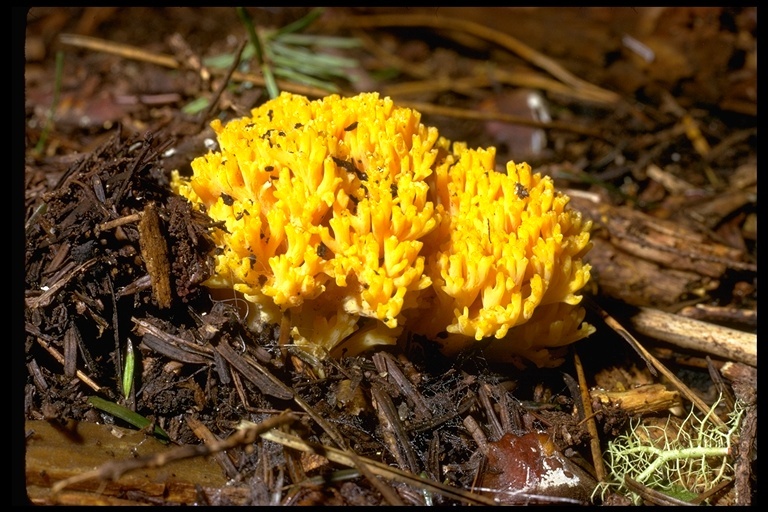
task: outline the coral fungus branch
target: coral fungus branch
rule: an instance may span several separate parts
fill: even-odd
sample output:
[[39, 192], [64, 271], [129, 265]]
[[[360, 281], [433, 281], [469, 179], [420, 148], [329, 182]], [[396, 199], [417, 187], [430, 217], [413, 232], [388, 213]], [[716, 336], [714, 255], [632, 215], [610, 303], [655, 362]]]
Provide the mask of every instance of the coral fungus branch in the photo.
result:
[[252, 111], [252, 117], [212, 123], [221, 147], [192, 161], [193, 177], [186, 179], [174, 174], [173, 188], [226, 227], [213, 233], [218, 247], [215, 275], [205, 283], [211, 288], [237, 289], [253, 306], [249, 321], [254, 328], [279, 319], [283, 311], [291, 310], [293, 342], [318, 357], [352, 355], [380, 344], [394, 344], [404, 330], [433, 338], [447, 355], [481, 344], [502, 360], [521, 355], [540, 365], [558, 364], [548, 351], [590, 335], [578, 293], [589, 278], [590, 267], [581, 260], [590, 247], [588, 222], [567, 206], [569, 198], [555, 190], [551, 178], [534, 173], [528, 164], [509, 162], [505, 172], [496, 172], [495, 148], [472, 149], [439, 136], [437, 129], [421, 124], [419, 112], [396, 106], [391, 99], [368, 92], [348, 99], [333, 95], [315, 101], [285, 92]]

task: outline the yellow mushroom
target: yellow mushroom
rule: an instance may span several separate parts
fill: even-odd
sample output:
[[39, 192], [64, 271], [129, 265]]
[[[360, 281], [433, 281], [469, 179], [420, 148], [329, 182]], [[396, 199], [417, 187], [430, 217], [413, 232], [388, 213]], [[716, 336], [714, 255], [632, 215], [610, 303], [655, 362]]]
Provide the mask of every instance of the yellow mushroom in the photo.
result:
[[315, 101], [287, 92], [251, 111], [253, 116], [213, 125], [220, 148], [192, 161], [193, 177], [172, 176], [173, 189], [226, 226], [213, 234], [218, 247], [215, 274], [205, 284], [212, 288], [235, 289], [252, 305], [248, 320], [254, 329], [267, 322], [278, 322], [284, 311], [291, 311], [292, 341], [317, 357], [354, 355], [380, 344], [394, 344], [405, 330], [436, 340], [449, 355], [479, 344], [501, 359], [521, 355], [540, 365], [558, 364], [546, 351], [590, 335], [592, 327], [584, 323], [579, 291], [589, 279], [589, 266], [581, 261], [590, 246], [589, 225], [578, 212], [566, 208], [568, 197], [556, 191], [550, 178], [532, 173], [528, 164], [507, 163], [507, 173], [495, 172], [495, 149], [471, 149], [440, 137], [436, 128], [423, 126], [419, 113], [370, 92], [346, 99], [334, 95]]

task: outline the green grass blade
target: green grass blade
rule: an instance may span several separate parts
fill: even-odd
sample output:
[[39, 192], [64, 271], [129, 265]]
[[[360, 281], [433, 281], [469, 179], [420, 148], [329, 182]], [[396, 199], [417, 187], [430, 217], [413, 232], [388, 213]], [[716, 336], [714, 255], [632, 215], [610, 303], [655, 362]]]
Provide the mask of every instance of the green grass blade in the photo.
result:
[[[97, 396], [90, 396], [87, 402], [94, 407], [126, 422], [137, 428], [142, 429], [150, 425], [151, 421], [139, 414], [125, 407]], [[153, 433], [160, 441], [166, 443], [170, 441], [169, 435], [160, 427], [155, 425]]]

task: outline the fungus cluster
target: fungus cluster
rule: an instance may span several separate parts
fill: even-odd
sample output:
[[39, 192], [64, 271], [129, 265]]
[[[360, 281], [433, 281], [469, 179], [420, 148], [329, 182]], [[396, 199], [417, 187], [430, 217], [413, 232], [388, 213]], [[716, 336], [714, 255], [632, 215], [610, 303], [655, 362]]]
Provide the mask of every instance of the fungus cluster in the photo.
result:
[[479, 344], [497, 361], [522, 356], [541, 366], [560, 363], [548, 351], [590, 335], [578, 293], [590, 277], [590, 266], [581, 260], [590, 247], [589, 223], [576, 211], [566, 208], [568, 197], [554, 190], [551, 178], [532, 173], [528, 164], [507, 163], [506, 173], [495, 171], [495, 148], [472, 149], [439, 136], [437, 128], [422, 125], [418, 111], [395, 106], [391, 100], [370, 92], [346, 99], [335, 95], [314, 101], [286, 92], [252, 111], [252, 116], [223, 123], [213, 120], [220, 148], [192, 161], [192, 178], [173, 177], [173, 189], [224, 226], [213, 233], [216, 242], [215, 271], [206, 286], [239, 291], [249, 304], [248, 322], [254, 330], [290, 314], [292, 342], [318, 358], [355, 355], [375, 345], [395, 343], [404, 332], [417, 333], [437, 342], [447, 356]]

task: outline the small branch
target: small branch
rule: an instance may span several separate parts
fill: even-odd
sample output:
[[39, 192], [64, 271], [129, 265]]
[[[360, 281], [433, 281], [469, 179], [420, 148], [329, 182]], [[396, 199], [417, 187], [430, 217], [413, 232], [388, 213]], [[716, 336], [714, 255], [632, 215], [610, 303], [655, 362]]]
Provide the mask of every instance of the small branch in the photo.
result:
[[630, 321], [635, 329], [642, 334], [670, 343], [682, 348], [694, 350], [754, 366], [757, 366], [757, 335], [686, 317], [646, 307], [642, 307], [638, 313], [631, 317]]
[[206, 120], [210, 118], [224, 91], [232, 78], [233, 74], [236, 70], [240, 63], [242, 53], [248, 43], [244, 39], [240, 44], [234, 55], [235, 57], [232, 64], [228, 70], [226, 75], [219, 86], [218, 89], [211, 100], [209, 105], [205, 113], [201, 118], [201, 120]]
[[213, 441], [204, 445], [188, 445], [162, 452], [132, 459], [119, 460], [111, 461], [94, 470], [83, 473], [60, 481], [52, 486], [52, 491], [56, 493], [71, 485], [95, 478], [106, 480], [116, 480], [129, 471], [141, 468], [154, 468], [161, 467], [171, 462], [183, 459], [209, 455], [233, 448], [237, 446], [252, 444], [260, 435], [279, 426], [295, 421], [297, 417], [292, 413], [286, 412], [280, 415], [270, 418], [258, 424], [251, 424], [247, 427], [241, 429], [223, 441]]
[[620, 391], [609, 391], [598, 389], [590, 390], [591, 399], [599, 403], [597, 412], [601, 412], [619, 409], [630, 416], [659, 413], [681, 405], [680, 392], [669, 390], [661, 383], [643, 385]]
[[137, 213], [128, 215], [112, 220], [97, 225], [98, 232], [107, 231], [123, 225], [139, 222], [142, 218], [143, 213]]
[[578, 354], [574, 352], [574, 362], [577, 374], [581, 396], [580, 398], [582, 402], [587, 423], [587, 427], [590, 437], [590, 447], [593, 464], [598, 482], [604, 482], [607, 475], [601, 450], [600, 441], [594, 414], [593, 415], [592, 401], [584, 372], [584, 369]]
[[[65, 364], [65, 360], [64, 356], [48, 343], [38, 337], [37, 340], [38, 344], [48, 351], [59, 363], [63, 365]], [[77, 378], [97, 392], [102, 392], [102, 388], [91, 379], [83, 372], [77, 369], [75, 374]]]

